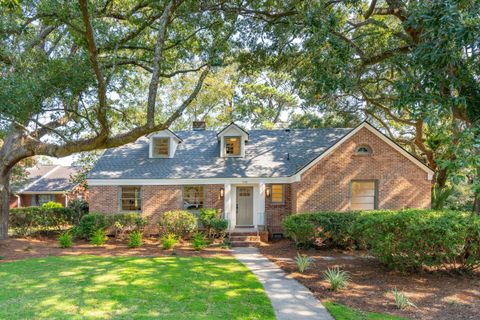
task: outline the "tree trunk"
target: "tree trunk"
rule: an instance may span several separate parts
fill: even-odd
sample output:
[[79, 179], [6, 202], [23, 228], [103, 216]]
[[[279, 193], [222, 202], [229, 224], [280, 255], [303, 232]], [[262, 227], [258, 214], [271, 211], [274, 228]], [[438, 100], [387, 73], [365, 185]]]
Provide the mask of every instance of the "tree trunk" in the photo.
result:
[[[473, 207], [473, 211], [477, 214], [480, 215], [480, 192], [476, 190], [475, 194]], [[478, 184], [480, 180], [480, 167], [477, 167], [476, 170], [476, 178]]]
[[10, 171], [0, 170], [0, 240], [6, 240], [8, 237], [8, 228], [9, 212], [10, 194], [9, 190], [10, 176]]

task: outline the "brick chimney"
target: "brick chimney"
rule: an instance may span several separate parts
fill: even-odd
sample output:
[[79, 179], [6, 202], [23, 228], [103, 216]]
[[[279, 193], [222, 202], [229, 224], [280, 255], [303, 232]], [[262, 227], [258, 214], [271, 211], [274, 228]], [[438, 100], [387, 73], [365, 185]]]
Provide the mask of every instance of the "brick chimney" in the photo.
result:
[[201, 131], [206, 129], [206, 122], [204, 121], [193, 121], [193, 125], [192, 127], [194, 131]]

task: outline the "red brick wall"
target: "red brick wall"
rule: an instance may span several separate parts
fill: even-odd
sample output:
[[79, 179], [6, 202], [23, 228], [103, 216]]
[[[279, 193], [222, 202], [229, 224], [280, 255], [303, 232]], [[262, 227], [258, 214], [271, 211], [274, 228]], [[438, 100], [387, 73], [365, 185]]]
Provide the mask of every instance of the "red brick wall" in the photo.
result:
[[[427, 178], [427, 173], [420, 168], [367, 129], [363, 128], [348, 140], [341, 145], [331, 154], [319, 162], [302, 175], [301, 181], [293, 184], [293, 212], [304, 212], [327, 211], [331, 210], [342, 211], [348, 210], [350, 206], [350, 181], [355, 180], [378, 180], [378, 209], [399, 209], [408, 207], [423, 208], [429, 208], [431, 200], [431, 182]], [[372, 148], [373, 154], [369, 156], [355, 155], [357, 147], [366, 143]]]
[[[156, 231], [156, 227], [159, 218], [163, 212], [174, 210], [183, 210], [183, 186], [178, 185], [174, 186], [160, 185], [158, 186], [142, 186], [142, 213], [148, 220], [148, 231], [152, 233]], [[119, 187], [115, 186], [89, 186], [89, 202], [90, 212], [98, 212], [106, 214], [118, 213], [119, 209], [118, 197]], [[220, 197], [220, 190], [224, 185], [204, 185], [205, 198], [204, 199], [204, 206], [207, 208], [219, 208], [223, 213], [223, 198]]]
[[[283, 218], [292, 213], [292, 207], [291, 184], [284, 184], [284, 188], [285, 202], [281, 204], [272, 203], [271, 197], [265, 197], [265, 204], [266, 222], [267, 228], [270, 234], [282, 232], [282, 222]], [[272, 184], [266, 184], [266, 188], [271, 188]]]

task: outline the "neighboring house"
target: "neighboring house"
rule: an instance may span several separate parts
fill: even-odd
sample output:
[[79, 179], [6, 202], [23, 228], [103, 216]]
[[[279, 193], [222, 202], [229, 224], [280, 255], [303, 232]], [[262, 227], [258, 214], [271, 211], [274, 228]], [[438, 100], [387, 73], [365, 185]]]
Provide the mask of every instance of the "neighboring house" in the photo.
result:
[[78, 172], [78, 168], [70, 166], [50, 165], [40, 165], [27, 169], [28, 175], [26, 181], [19, 186], [12, 186], [12, 193], [10, 203], [11, 208], [19, 207], [38, 206], [51, 201], [59, 203], [64, 206], [68, 206], [68, 201], [75, 198], [84, 197], [84, 193], [77, 189], [77, 184], [71, 181], [70, 176]]
[[271, 234], [282, 233], [281, 221], [288, 213], [374, 209], [426, 208], [430, 206], [433, 171], [365, 121], [354, 129], [314, 129], [256, 130], [247, 131], [233, 123], [219, 132], [197, 129], [175, 133], [169, 130], [156, 133], [120, 147], [107, 150], [88, 175], [90, 211], [108, 214], [123, 212], [138, 212], [150, 219], [151, 226], [155, 226], [159, 216], [165, 211], [183, 209], [195, 212], [200, 208], [218, 208], [229, 222], [229, 229], [245, 227], [261, 228], [266, 227]]

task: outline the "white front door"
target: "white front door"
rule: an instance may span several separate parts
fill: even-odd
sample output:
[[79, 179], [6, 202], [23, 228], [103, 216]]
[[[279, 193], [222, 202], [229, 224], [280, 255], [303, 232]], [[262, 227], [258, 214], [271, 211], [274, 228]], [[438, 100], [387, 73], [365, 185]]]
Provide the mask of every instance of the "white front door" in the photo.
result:
[[253, 187], [245, 186], [240, 186], [235, 189], [237, 190], [236, 195], [236, 226], [253, 226]]

